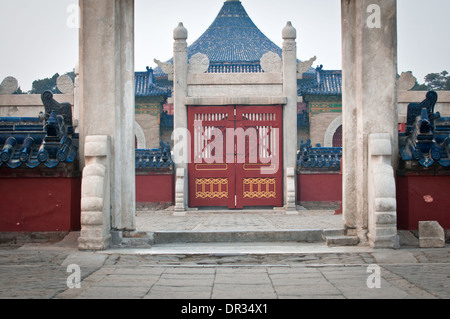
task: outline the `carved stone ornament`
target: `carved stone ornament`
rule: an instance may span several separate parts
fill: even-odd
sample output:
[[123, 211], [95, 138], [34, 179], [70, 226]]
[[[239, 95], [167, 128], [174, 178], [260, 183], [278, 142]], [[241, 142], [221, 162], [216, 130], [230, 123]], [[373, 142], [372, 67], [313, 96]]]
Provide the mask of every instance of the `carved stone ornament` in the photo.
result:
[[210, 61], [207, 55], [201, 53], [197, 53], [190, 58], [188, 71], [189, 73], [198, 74], [206, 73], [209, 67]]
[[160, 61], [156, 59], [154, 59], [154, 61], [163, 72], [168, 75], [168, 79], [171, 80], [173, 80], [173, 76], [174, 70], [173, 64], [169, 63], [165, 63]]
[[285, 40], [283, 43], [283, 51], [295, 51], [297, 49], [297, 45], [295, 41], [291, 40]]
[[9, 76], [4, 79], [0, 85], [0, 95], [13, 94], [18, 88], [18, 82], [16, 78], [12, 77]]
[[288, 21], [282, 32], [282, 36], [284, 40], [295, 40], [297, 36], [297, 34], [296, 30], [293, 26], [291, 22], [292, 21]]
[[72, 80], [69, 75], [63, 75], [59, 77], [58, 76], [56, 84], [58, 88], [61, 93], [66, 94], [72, 94], [74, 89], [74, 85]]
[[188, 37], [188, 32], [186, 28], [184, 26], [182, 22], [180, 22], [176, 28], [174, 30], [173, 36], [174, 40], [178, 40], [185, 41]]
[[179, 41], [175, 41], [173, 47], [173, 51], [176, 52], [187, 52], [187, 42], [185, 41], [181, 42]]
[[273, 52], [266, 52], [268, 53], [264, 54], [260, 61], [261, 66], [265, 73], [277, 73], [281, 72], [282, 67], [282, 63], [281, 59], [279, 55]]
[[411, 72], [403, 72], [400, 77], [398, 81], [399, 92], [400, 91], [408, 91], [412, 89], [415, 85], [416, 83], [416, 79], [412, 74]]
[[302, 62], [301, 60], [298, 64], [297, 70], [298, 78], [298, 79], [302, 79], [303, 78], [303, 74], [308, 71], [316, 60], [317, 58], [315, 55], [314, 57], [307, 61]]

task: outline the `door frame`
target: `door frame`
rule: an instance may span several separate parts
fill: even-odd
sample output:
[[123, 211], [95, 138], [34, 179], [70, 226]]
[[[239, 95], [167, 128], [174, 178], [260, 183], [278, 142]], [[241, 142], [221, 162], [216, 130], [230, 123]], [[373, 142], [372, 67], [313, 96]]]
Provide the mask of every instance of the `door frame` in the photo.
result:
[[[188, 175], [189, 194], [188, 201], [188, 207], [226, 207], [230, 209], [241, 209], [245, 207], [283, 207], [284, 202], [283, 131], [283, 105], [238, 105], [216, 106], [188, 106], [188, 129], [191, 136]], [[203, 151], [203, 146], [199, 148], [199, 144], [207, 145], [204, 137], [209, 127], [215, 123], [221, 130], [234, 128], [233, 144], [234, 152], [234, 163], [229, 163], [227, 141], [227, 134], [223, 133], [222, 163], [205, 163], [199, 156], [198, 151]], [[250, 139], [243, 144], [246, 151], [244, 163], [239, 163], [238, 157], [236, 128], [242, 128], [245, 135], [250, 127], [255, 127], [255, 131], [258, 137], [265, 133], [266, 143], [257, 143], [257, 163], [249, 162]], [[193, 122], [197, 119], [203, 119], [207, 124], [201, 126], [201, 132], [198, 131], [198, 126]], [[226, 124], [217, 122], [211, 115], [215, 113], [221, 115], [221, 121], [226, 121]], [[261, 161], [261, 155], [265, 151], [267, 155], [265, 161]], [[215, 136], [209, 132], [207, 137], [211, 138], [210, 142], [214, 141]], [[272, 151], [277, 157], [274, 164]], [[268, 171], [266, 167], [272, 167], [275, 171]], [[224, 114], [228, 114], [228, 118], [224, 119]], [[198, 191], [198, 187], [202, 187], [201, 192]], [[211, 176], [211, 170], [216, 172]], [[246, 113], [248, 118], [243, 118]], [[243, 196], [245, 191], [248, 196]], [[199, 173], [198, 167], [202, 167]], [[196, 113], [201, 115], [196, 117]], [[199, 134], [203, 136], [199, 138]]]

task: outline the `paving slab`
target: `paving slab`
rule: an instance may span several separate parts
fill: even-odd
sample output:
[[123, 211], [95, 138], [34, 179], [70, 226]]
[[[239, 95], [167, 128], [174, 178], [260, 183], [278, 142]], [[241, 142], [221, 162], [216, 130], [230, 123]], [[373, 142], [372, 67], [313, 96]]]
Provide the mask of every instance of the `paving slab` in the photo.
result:
[[112, 254], [135, 255], [166, 255], [189, 254], [199, 255], [208, 254], [248, 255], [249, 254], [294, 254], [317, 253], [341, 253], [370, 252], [374, 251], [370, 247], [364, 246], [338, 247], [330, 247], [323, 243], [307, 243], [285, 242], [273, 242], [267, 243], [254, 242], [250, 243], [204, 243], [176, 244], [154, 245], [148, 248], [109, 249], [97, 253], [110, 255]]
[[182, 216], [175, 215], [172, 208], [162, 211], [141, 210], [137, 212], [136, 223], [137, 231], [206, 231], [231, 230], [235, 231], [252, 230], [275, 230], [326, 229], [343, 228], [344, 225], [342, 215], [335, 215], [335, 210], [301, 210], [295, 215], [291, 215], [287, 214], [283, 211], [273, 210], [201, 210], [188, 212]]
[[398, 264], [412, 263], [416, 263], [418, 262], [413, 253], [409, 251], [405, 250], [379, 249], [381, 250], [376, 250], [372, 252], [372, 255], [375, 259], [375, 263], [382, 264], [387, 264], [385, 263], [393, 264], [400, 263]]
[[[276, 242], [171, 243], [136, 249], [112, 249], [97, 252], [77, 251], [77, 234], [73, 233], [60, 243], [42, 244], [28, 243], [19, 247], [0, 247], [0, 298], [117, 299], [257, 299], [376, 299], [413, 298], [417, 299], [450, 298], [450, 247], [435, 249], [421, 249], [415, 244], [396, 250], [374, 250], [367, 246], [329, 247], [324, 242], [310, 243], [292, 241]], [[288, 230], [293, 231], [313, 229], [315, 225], [323, 223], [329, 229], [339, 229], [341, 216], [336, 217], [329, 211], [301, 212], [297, 215], [287, 215], [277, 211], [265, 211], [257, 218], [252, 218], [254, 213], [238, 212], [234, 217], [222, 212], [203, 212], [199, 211], [176, 217], [169, 211], [143, 217], [155, 228], [142, 228], [147, 230], [208, 232], [245, 231], [263, 232], [273, 230]], [[78, 264], [81, 269], [81, 289], [67, 288], [67, 265]], [[370, 289], [366, 283], [371, 273], [368, 267], [373, 264], [380, 266], [381, 288]]]

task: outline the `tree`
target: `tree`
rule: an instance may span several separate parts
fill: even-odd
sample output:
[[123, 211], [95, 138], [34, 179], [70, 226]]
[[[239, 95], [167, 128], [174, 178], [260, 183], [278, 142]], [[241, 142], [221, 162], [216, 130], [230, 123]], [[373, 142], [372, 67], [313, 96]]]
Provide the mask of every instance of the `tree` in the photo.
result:
[[450, 79], [449, 72], [447, 71], [443, 71], [440, 73], [431, 73], [425, 76], [425, 83], [430, 89], [435, 90], [449, 90], [450, 88]]
[[22, 94], [26, 94], [26, 92], [22, 91], [21, 87], [19, 85], [18, 89], [12, 94], [18, 95]]
[[33, 81], [31, 93], [34, 94], [41, 94], [48, 90], [52, 91], [53, 93], [57, 93], [56, 81], [59, 76], [58, 72], [50, 78], [41, 79]]
[[419, 84], [416, 80], [416, 82], [415, 86], [410, 90], [415, 91], [429, 91], [430, 89], [428, 85], [424, 84]]
[[450, 77], [449, 72], [445, 71], [440, 72], [442, 73], [431, 73], [426, 75], [424, 79], [426, 83], [422, 84], [421, 84], [416, 81], [416, 85], [414, 86], [412, 90], [415, 91], [424, 91], [435, 90], [439, 91], [444, 90], [450, 90]]
[[[32, 84], [32, 90], [28, 93], [35, 94], [41, 94], [48, 90], [49, 90], [56, 94], [62, 93], [58, 90], [56, 82], [58, 78], [60, 75], [57, 73], [50, 78], [48, 78], [37, 80], [35, 80]], [[67, 72], [66, 74], [69, 75], [74, 81], [75, 76], [75, 72]]]

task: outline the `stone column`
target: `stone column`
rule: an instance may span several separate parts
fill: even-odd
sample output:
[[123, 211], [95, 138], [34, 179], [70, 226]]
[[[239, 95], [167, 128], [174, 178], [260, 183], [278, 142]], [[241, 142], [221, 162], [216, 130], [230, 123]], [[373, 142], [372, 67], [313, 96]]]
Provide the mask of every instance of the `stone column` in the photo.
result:
[[79, 57], [80, 61], [79, 65], [80, 77], [79, 81], [80, 91], [79, 99], [80, 107], [80, 142], [82, 155], [86, 136], [97, 135], [109, 136], [111, 140], [111, 162], [110, 177], [111, 185], [110, 189], [111, 205], [111, 228], [133, 230], [135, 226], [135, 170], [134, 147], [134, 0], [80, 0], [81, 18]]
[[286, 210], [291, 211], [296, 209], [296, 200], [295, 196], [290, 196], [292, 189], [296, 190], [296, 174], [291, 171], [295, 172], [297, 159], [297, 72], [297, 60], [296, 29], [292, 26], [291, 22], [288, 22], [282, 33], [283, 40], [283, 94], [287, 99], [287, 103], [284, 107], [283, 114], [283, 150], [284, 186], [284, 201]]
[[136, 226], [135, 162], [135, 76], [134, 53], [134, 0], [116, 0], [116, 17], [117, 21], [116, 26], [119, 43], [120, 60], [116, 62], [117, 71], [116, 83], [116, 106], [117, 110], [116, 115], [116, 127], [117, 137], [120, 133], [120, 142], [118, 137], [115, 147], [116, 154], [120, 154], [120, 156], [115, 158], [115, 167], [120, 169], [115, 171], [115, 181], [120, 180], [121, 187], [114, 188], [114, 198], [117, 198], [116, 204], [120, 202], [121, 208], [114, 211], [114, 215], [113, 227], [119, 229], [134, 230]]
[[73, 112], [74, 122], [75, 132], [79, 134], [79, 121], [80, 115], [79, 117], [80, 112], [79, 101], [79, 64], [78, 62], [75, 66], [74, 71], [75, 75], [74, 82], [74, 88], [73, 92], [74, 96], [74, 105]]
[[173, 57], [174, 67], [174, 131], [173, 135], [174, 143], [173, 153], [174, 153], [175, 170], [177, 173], [177, 180], [175, 193], [177, 198], [175, 207], [175, 211], [180, 212], [185, 211], [188, 206], [188, 165], [189, 155], [188, 149], [190, 145], [188, 138], [187, 108], [185, 104], [185, 100], [187, 96], [187, 82], [188, 66], [187, 43], [188, 32], [180, 22], [173, 34], [174, 38], [174, 53]]
[[343, 113], [343, 146], [342, 169], [343, 188], [342, 209], [345, 227], [349, 229], [356, 230], [356, 223], [358, 211], [356, 189], [357, 188], [356, 179], [357, 174], [356, 169], [357, 106], [356, 101], [356, 81], [355, 77], [356, 65], [356, 34], [355, 30], [356, 26], [356, 4], [354, 0], [350, 1], [342, 0], [341, 7], [342, 19], [342, 50], [343, 68], [342, 75], [343, 86], [342, 91]]
[[[396, 16], [396, 0], [341, 0], [342, 14], [343, 82], [343, 145], [344, 149], [343, 164], [343, 212], [344, 222], [350, 233], [357, 234], [362, 243], [367, 242], [369, 205], [374, 205], [369, 202], [368, 191], [369, 176], [368, 163], [368, 138], [370, 134], [385, 133], [390, 135], [392, 148], [392, 154], [398, 154], [398, 139], [397, 126], [398, 122], [397, 107], [397, 39]], [[393, 168], [397, 165], [396, 156], [393, 156]]]

